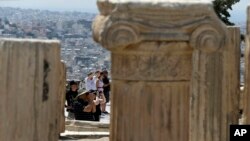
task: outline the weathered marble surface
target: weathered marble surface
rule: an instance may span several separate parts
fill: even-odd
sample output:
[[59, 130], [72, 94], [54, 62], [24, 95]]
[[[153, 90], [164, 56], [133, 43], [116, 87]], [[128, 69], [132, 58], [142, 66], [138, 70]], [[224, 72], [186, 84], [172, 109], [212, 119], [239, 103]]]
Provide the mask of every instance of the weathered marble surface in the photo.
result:
[[250, 95], [250, 60], [249, 62], [250, 58], [250, 16], [249, 18], [250, 14], [250, 5], [248, 8], [248, 13], [246, 14], [248, 14], [247, 18], [248, 16], [247, 23], [247, 35], [245, 37], [246, 44], [245, 55], [245, 79], [244, 96], [244, 103], [243, 101], [244, 109], [243, 108], [244, 115], [244, 124], [250, 124], [250, 101], [249, 103]]
[[[112, 50], [122, 50], [125, 46], [136, 44], [145, 41], [190, 41], [190, 45], [195, 48], [203, 44], [202, 49], [215, 50], [219, 48], [220, 44], [223, 44], [225, 31], [226, 31], [222, 24], [217, 17], [213, 10], [213, 7], [211, 3], [206, 3], [202, 2], [198, 3], [191, 3], [187, 5], [184, 3], [173, 1], [171, 5], [167, 4], [157, 4], [153, 2], [126, 2], [122, 3], [105, 1], [98, 1], [99, 9], [101, 13], [96, 19], [93, 25], [93, 31], [94, 39], [102, 44], [106, 48]], [[208, 44], [207, 40], [213, 41]]]
[[[141, 140], [150, 141], [154, 140], [161, 141], [168, 139], [172, 141], [209, 141], [214, 137], [215, 141], [223, 140], [227, 128], [221, 122], [226, 116], [217, 112], [222, 110], [219, 106], [223, 106], [222, 99], [225, 91], [220, 87], [229, 83], [221, 79], [225, 65], [224, 53], [227, 42], [227, 30], [225, 26], [218, 18], [213, 10], [213, 6], [211, 2], [198, 0], [187, 1], [169, 0], [157, 0], [153, 1], [145, 0], [125, 0], [121, 1], [117, 0], [100, 0], [97, 2], [100, 13], [96, 18], [93, 24], [93, 38], [105, 48], [111, 51], [112, 59], [112, 98], [113, 102], [111, 122], [111, 141], [136, 141]], [[192, 105], [189, 104], [190, 100], [192, 100]], [[217, 132], [217, 129], [223, 132]]]
[[[60, 91], [62, 84], [62, 78], [61, 80], [62, 72], [60, 58], [60, 45], [58, 41], [31, 40], [29, 39], [0, 39], [0, 114], [0, 141], [54, 141], [58, 140], [59, 127], [60, 117], [62, 114], [59, 115], [61, 108], [59, 104]], [[66, 87], [64, 83], [62, 87]]]

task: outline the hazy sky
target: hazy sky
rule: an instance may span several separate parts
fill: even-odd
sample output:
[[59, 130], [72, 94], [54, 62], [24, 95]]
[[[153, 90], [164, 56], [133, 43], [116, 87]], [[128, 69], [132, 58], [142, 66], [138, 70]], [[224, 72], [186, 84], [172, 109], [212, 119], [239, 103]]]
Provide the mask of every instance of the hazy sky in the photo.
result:
[[44, 9], [62, 11], [80, 11], [93, 13], [97, 13], [96, 1], [94, 0], [0, 0], [0, 6], [7, 6], [16, 7], [27, 8], [40, 9]]
[[235, 23], [239, 22], [246, 21], [247, 16], [246, 12], [247, 14], [246, 10], [247, 12], [247, 6], [250, 5], [250, 0], [239, 0], [241, 1], [233, 6], [233, 11], [231, 13], [231, 20], [235, 22]]
[[[4, 6], [4, 7], [8, 6], [13, 7], [30, 8], [37, 9], [44, 9], [60, 11], [79, 11], [93, 13], [97, 13], [98, 11], [96, 5], [96, 0], [0, 0], [0, 6]], [[246, 8], [248, 4], [250, 4], [249, 0], [240, 0], [240, 3], [239, 3], [234, 6], [234, 10], [231, 12], [232, 16], [231, 20], [237, 23], [238, 22], [246, 21]]]

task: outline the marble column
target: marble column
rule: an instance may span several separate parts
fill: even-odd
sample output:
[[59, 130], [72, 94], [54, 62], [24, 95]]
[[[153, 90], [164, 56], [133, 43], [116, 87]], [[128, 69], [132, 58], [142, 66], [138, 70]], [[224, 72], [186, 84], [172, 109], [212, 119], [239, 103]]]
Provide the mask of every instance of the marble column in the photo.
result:
[[244, 124], [250, 124], [250, 16], [250, 6], [248, 6], [247, 17], [247, 32], [245, 38], [246, 45], [245, 54], [245, 79], [244, 96], [244, 104], [243, 102], [244, 108], [243, 110], [244, 114], [243, 116]]
[[[221, 56], [226, 40], [226, 27], [218, 18], [213, 9], [213, 5], [209, 1], [195, 0], [186, 1], [184, 0], [146, 0], [142, 1], [138, 0], [97, 0], [100, 13], [96, 18], [93, 24], [93, 38], [105, 48], [111, 51], [112, 65], [112, 98], [111, 131], [110, 141], [117, 141], [216, 141], [214, 140], [209, 140], [220, 125], [221, 116], [218, 110], [217, 106], [221, 106], [222, 99], [217, 97], [222, 97], [222, 80], [219, 80], [218, 76], [222, 75], [223, 62]], [[206, 132], [210, 135], [204, 136]]]

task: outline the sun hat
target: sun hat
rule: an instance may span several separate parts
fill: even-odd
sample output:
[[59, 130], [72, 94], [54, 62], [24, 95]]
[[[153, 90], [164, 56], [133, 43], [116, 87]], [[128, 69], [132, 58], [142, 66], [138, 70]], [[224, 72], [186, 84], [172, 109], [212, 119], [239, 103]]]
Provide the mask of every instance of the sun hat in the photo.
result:
[[77, 94], [76, 98], [82, 95], [84, 95], [90, 92], [86, 90], [79, 90], [78, 95]]

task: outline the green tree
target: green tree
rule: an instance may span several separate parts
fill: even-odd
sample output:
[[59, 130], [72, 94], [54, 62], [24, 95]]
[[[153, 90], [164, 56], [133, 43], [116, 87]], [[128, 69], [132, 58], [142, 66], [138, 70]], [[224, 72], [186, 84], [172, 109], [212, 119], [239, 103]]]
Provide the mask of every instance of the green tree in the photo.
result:
[[230, 22], [228, 18], [231, 16], [228, 10], [232, 10], [232, 6], [240, 1], [241, 0], [215, 0], [213, 1], [215, 12], [216, 10], [216, 13], [221, 20], [227, 25], [234, 25], [234, 23]]

